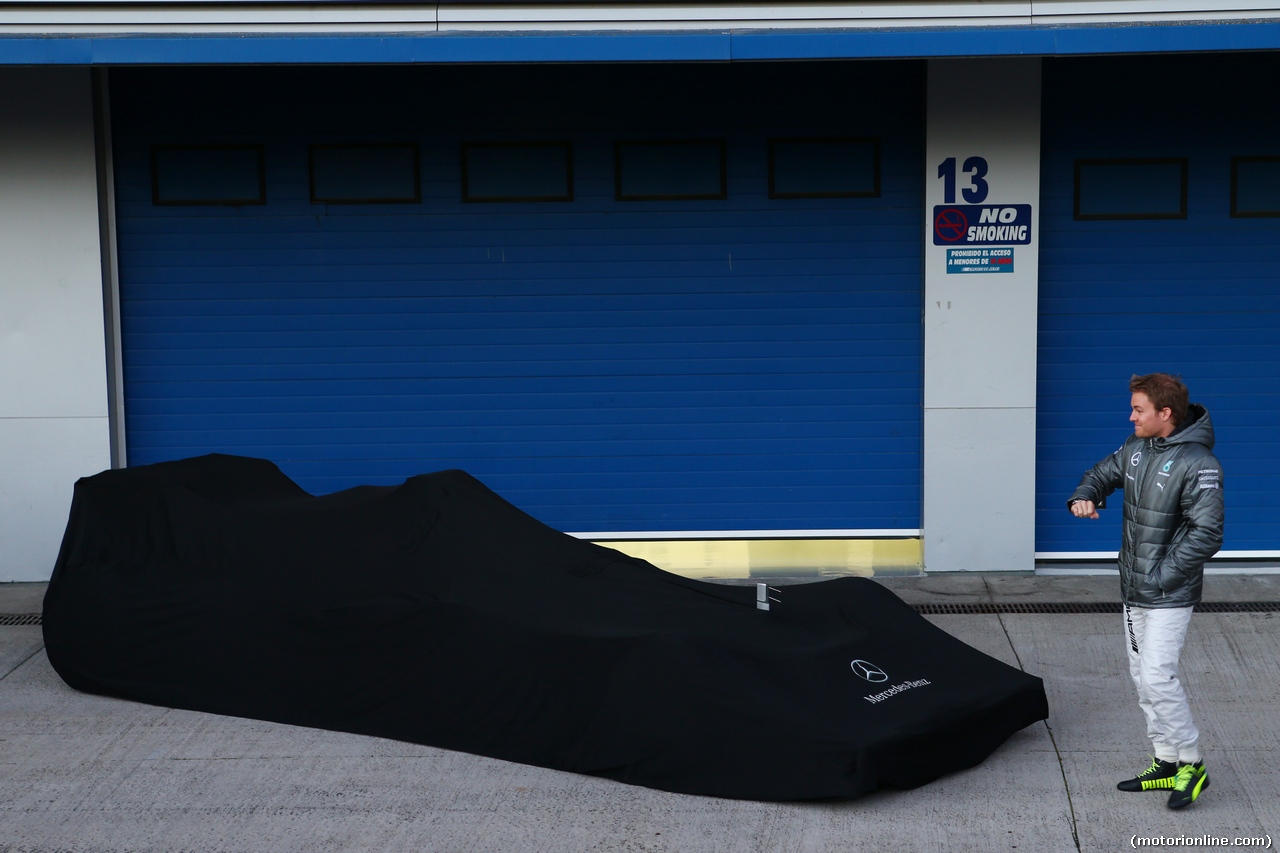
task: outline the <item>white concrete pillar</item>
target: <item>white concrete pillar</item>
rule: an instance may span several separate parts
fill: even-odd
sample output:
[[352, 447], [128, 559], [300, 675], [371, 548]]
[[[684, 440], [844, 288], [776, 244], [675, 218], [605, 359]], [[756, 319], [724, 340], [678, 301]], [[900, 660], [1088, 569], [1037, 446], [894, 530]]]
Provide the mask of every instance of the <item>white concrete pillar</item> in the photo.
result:
[[0, 581], [47, 580], [56, 559], [76, 479], [110, 467], [103, 297], [90, 71], [86, 69], [0, 68]]
[[924, 297], [924, 563], [926, 571], [991, 570], [1030, 570], [1034, 568], [1034, 517], [1041, 66], [1039, 58], [930, 60], [928, 69]]

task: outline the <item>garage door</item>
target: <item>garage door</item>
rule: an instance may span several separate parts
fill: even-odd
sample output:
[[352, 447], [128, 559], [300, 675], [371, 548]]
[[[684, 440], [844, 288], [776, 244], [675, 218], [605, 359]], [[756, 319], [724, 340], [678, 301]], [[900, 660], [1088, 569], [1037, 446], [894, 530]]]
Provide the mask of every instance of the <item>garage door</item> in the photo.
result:
[[1131, 375], [1159, 371], [1182, 374], [1195, 400], [1210, 409], [1225, 474], [1227, 521], [1224, 556], [1255, 557], [1280, 554], [1280, 465], [1273, 426], [1280, 417], [1280, 400], [1275, 377], [1280, 374], [1280, 149], [1277, 116], [1257, 107], [1274, 99], [1270, 83], [1280, 71], [1276, 55], [1052, 60], [1045, 63], [1039, 354], [1037, 551], [1042, 556], [1115, 553], [1119, 542], [1119, 501], [1101, 522], [1081, 523], [1065, 512], [1065, 501], [1086, 468], [1117, 447], [1130, 431], [1127, 381]]
[[216, 451], [266, 457], [313, 493], [398, 481], [424, 471], [462, 467], [543, 522], [571, 531], [907, 530], [920, 527], [920, 187], [922, 66], [916, 63], [116, 70], [111, 75], [128, 459], [131, 466]]

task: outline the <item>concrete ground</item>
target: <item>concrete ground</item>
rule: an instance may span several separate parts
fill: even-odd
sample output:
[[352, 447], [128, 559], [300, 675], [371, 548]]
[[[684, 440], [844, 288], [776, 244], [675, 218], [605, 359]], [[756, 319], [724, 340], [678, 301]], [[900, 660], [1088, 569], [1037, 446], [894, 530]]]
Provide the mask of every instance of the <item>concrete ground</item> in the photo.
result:
[[[507, 851], [733, 851], [939, 850], [1106, 851], [1133, 849], [1143, 838], [1164, 837], [1191, 849], [1229, 845], [1238, 838], [1280, 842], [1280, 726], [1280, 612], [1197, 613], [1183, 657], [1183, 671], [1201, 733], [1212, 785], [1190, 809], [1169, 812], [1163, 794], [1122, 794], [1113, 785], [1148, 763], [1143, 726], [1127, 674], [1118, 615], [950, 615], [927, 618], [985, 652], [1045, 679], [1051, 718], [1017, 733], [982, 765], [910, 791], [881, 792], [852, 802], [790, 804], [732, 801], [672, 794], [411, 744], [156, 707], [74, 692], [61, 681], [46, 661], [40, 627], [0, 627], [0, 851]], [[884, 579], [909, 602], [1114, 602], [1118, 587], [1113, 577], [970, 574]], [[1280, 601], [1280, 575], [1215, 575], [1206, 580], [1207, 601]], [[0, 613], [37, 613], [44, 585], [0, 585]], [[1227, 838], [1226, 844], [1185, 845], [1186, 837]]]

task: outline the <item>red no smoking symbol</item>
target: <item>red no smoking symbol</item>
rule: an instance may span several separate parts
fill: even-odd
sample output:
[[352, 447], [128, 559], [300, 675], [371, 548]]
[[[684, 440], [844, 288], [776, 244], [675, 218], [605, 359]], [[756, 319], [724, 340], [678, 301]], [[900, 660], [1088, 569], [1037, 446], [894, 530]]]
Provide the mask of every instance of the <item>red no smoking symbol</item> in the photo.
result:
[[940, 240], [947, 242], [955, 242], [961, 240], [967, 232], [967, 217], [959, 210], [951, 208], [939, 211], [935, 218], [935, 233]]

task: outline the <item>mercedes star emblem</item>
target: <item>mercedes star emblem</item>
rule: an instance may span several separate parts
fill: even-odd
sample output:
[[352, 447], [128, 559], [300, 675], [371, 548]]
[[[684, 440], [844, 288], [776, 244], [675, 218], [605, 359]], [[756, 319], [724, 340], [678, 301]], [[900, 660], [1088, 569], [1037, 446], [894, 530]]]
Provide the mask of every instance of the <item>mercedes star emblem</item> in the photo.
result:
[[851, 667], [854, 673], [865, 680], [875, 683], [886, 681], [888, 677], [886, 673], [876, 666], [864, 660], [856, 659], [851, 662]]

